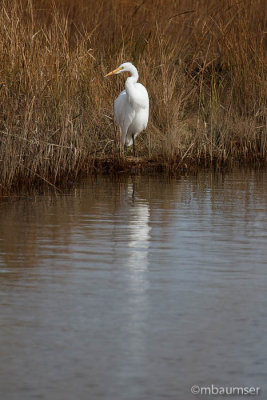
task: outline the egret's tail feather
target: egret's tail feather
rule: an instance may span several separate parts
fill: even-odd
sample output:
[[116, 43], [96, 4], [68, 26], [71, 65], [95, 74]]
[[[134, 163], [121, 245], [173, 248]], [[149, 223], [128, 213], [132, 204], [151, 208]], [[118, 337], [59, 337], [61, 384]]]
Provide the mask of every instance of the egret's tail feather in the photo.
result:
[[131, 146], [133, 143], [133, 141], [131, 137], [126, 137], [125, 144], [127, 146]]

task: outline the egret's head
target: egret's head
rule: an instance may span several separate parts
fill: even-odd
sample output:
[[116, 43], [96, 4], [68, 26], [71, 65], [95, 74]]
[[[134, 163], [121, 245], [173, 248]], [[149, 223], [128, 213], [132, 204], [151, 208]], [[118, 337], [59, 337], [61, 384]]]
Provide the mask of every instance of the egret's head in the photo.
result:
[[118, 74], [122, 72], [127, 72], [125, 71], [131, 72], [132, 70], [133, 65], [129, 62], [128, 62], [121, 64], [118, 68], [110, 72], [106, 75], [104, 76], [106, 77], [111, 75]]

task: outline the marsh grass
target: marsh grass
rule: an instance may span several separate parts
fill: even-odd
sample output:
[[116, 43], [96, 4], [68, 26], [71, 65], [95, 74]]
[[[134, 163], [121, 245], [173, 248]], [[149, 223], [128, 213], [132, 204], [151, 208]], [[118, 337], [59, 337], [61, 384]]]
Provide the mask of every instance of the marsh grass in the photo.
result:
[[114, 134], [112, 118], [112, 105], [114, 99], [124, 85], [125, 76], [103, 78], [104, 74], [124, 61], [132, 61], [138, 68], [141, 82], [147, 87], [150, 98], [150, 119], [148, 129], [137, 138], [137, 151], [144, 163], [158, 163], [168, 168], [207, 163], [224, 163], [230, 160], [266, 160], [266, 113], [265, 50], [264, 33], [266, 26], [265, 0], [224, 1], [210, 0], [135, 0], [116, 0], [95, 2], [90, 0], [2, 0], [0, 12], [0, 190], [5, 190], [23, 183], [31, 184], [39, 180], [54, 186], [65, 177], [75, 178], [81, 171], [94, 171], [108, 160], [113, 160], [113, 167], [123, 168], [125, 161], [118, 154], [118, 134]]

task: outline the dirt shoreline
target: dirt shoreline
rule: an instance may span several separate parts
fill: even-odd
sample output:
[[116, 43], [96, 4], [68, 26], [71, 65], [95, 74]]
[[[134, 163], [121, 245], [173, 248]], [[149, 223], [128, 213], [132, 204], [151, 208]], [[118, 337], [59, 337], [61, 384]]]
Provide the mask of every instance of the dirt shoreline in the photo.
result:
[[111, 177], [123, 175], [146, 175], [165, 174], [169, 175], [190, 174], [194, 174], [204, 170], [209, 171], [230, 171], [234, 168], [238, 168], [261, 169], [267, 167], [267, 160], [259, 157], [247, 157], [243, 159], [237, 160], [231, 158], [223, 161], [219, 159], [207, 159], [193, 160], [181, 159], [173, 160], [168, 162], [163, 160], [149, 159], [145, 157], [138, 157], [128, 156], [124, 157], [102, 156], [101, 157], [89, 158], [79, 165], [76, 170], [63, 173], [54, 180], [52, 175], [43, 177], [41, 173], [37, 173], [27, 180], [27, 176], [18, 176], [11, 185], [7, 186], [0, 185], [0, 200], [11, 197], [14, 195], [23, 196], [24, 194], [28, 195], [34, 192], [42, 193], [46, 189], [51, 189], [63, 194], [66, 188], [70, 188], [76, 184], [82, 179], [84, 179], [99, 175], [110, 175]]

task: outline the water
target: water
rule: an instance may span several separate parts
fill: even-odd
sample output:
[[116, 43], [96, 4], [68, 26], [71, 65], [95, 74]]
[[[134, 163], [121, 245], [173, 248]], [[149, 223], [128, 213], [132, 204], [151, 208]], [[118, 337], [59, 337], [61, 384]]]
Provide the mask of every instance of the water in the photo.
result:
[[68, 193], [57, 195], [46, 194], [0, 203], [0, 337], [1, 353], [0, 376], [0, 398], [4, 400], [44, 399], [55, 400], [89, 399], [130, 400], [193, 399], [190, 389], [192, 385], [249, 386], [261, 386], [261, 398], [267, 398], [267, 195], [267, 171], [236, 171], [228, 174], [200, 173], [196, 176], [170, 178], [165, 176], [145, 177], [98, 178], [85, 181]]

